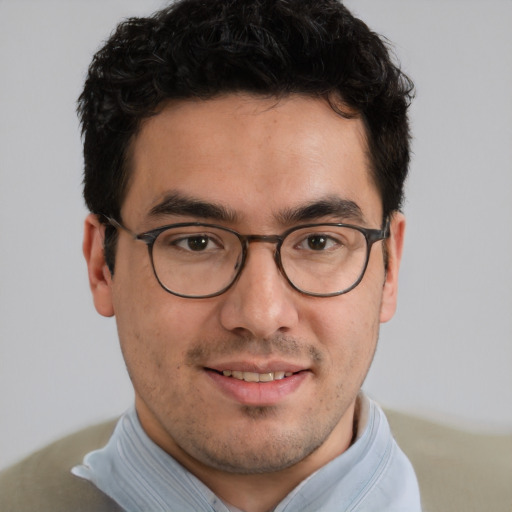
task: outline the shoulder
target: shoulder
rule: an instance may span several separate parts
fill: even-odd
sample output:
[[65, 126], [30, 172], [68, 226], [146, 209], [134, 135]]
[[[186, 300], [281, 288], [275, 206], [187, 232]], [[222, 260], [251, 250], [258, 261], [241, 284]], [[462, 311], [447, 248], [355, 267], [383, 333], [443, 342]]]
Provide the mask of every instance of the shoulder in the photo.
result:
[[463, 510], [509, 510], [512, 502], [512, 436], [500, 436], [482, 435], [455, 429], [408, 415], [387, 410], [386, 413], [392, 432], [400, 447], [409, 458], [416, 472], [421, 492], [423, 507], [426, 512], [441, 510], [448, 512], [457, 512]]
[[5, 512], [27, 512], [37, 510], [43, 512], [67, 512], [71, 510], [78, 512], [104, 512], [121, 510], [114, 502], [89, 482], [74, 476], [70, 471], [73, 466], [81, 462], [85, 454], [106, 444], [115, 426], [115, 420], [82, 430], [55, 442], [0, 473], [0, 511]]

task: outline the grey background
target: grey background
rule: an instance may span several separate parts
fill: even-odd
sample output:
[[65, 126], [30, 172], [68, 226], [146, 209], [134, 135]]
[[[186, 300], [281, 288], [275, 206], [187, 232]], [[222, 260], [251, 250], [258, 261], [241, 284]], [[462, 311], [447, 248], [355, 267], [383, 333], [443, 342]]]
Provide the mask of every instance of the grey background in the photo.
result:
[[[417, 84], [417, 98], [411, 111], [414, 136], [414, 152], [405, 210], [408, 222], [398, 313], [392, 321], [382, 327], [380, 347], [364, 389], [382, 404], [470, 430], [492, 432], [512, 431], [512, 30], [512, 2], [508, 0], [352, 0], [345, 3], [379, 33], [385, 34], [394, 44], [399, 60]], [[82, 222], [86, 212], [81, 199], [81, 142], [74, 108], [91, 55], [122, 17], [148, 14], [165, 3], [153, 0], [0, 0], [0, 430], [0, 468], [5, 466], [47, 442], [73, 430], [122, 413], [133, 397], [118, 346], [114, 320], [99, 317], [92, 306], [81, 249]]]

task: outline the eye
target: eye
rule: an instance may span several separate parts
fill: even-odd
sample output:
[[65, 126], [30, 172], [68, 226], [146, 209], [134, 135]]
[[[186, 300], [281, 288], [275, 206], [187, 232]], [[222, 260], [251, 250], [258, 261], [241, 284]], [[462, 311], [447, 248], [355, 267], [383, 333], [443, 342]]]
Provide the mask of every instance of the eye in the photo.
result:
[[305, 238], [298, 244], [298, 248], [300, 249], [316, 251], [324, 251], [338, 247], [341, 245], [339, 241], [325, 234], [317, 233], [319, 234], [310, 234]]
[[186, 236], [175, 239], [172, 243], [173, 246], [178, 247], [184, 250], [196, 252], [201, 252], [209, 250], [214, 250], [220, 247], [219, 243], [208, 236], [201, 234], [190, 236]]

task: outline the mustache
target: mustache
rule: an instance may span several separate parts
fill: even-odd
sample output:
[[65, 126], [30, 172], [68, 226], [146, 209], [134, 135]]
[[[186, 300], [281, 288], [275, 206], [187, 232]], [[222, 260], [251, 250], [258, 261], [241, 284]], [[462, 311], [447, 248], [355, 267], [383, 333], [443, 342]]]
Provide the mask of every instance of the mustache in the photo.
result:
[[196, 366], [214, 358], [230, 356], [240, 354], [258, 356], [285, 356], [296, 358], [305, 358], [319, 364], [323, 359], [323, 354], [316, 346], [306, 343], [300, 342], [295, 338], [280, 334], [268, 338], [240, 337], [233, 339], [220, 339], [209, 341], [201, 341], [187, 351], [185, 360], [188, 366]]

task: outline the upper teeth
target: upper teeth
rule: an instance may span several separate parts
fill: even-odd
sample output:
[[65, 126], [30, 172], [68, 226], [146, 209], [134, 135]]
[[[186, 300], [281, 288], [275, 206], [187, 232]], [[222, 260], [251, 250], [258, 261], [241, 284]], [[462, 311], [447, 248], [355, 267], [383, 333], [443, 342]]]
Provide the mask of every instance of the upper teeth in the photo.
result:
[[223, 370], [223, 375], [227, 377], [232, 377], [236, 379], [243, 380], [247, 382], [268, 382], [276, 380], [280, 380], [286, 377], [293, 375], [293, 373], [291, 372], [278, 371], [274, 372], [263, 373], [247, 372], [239, 371]]

